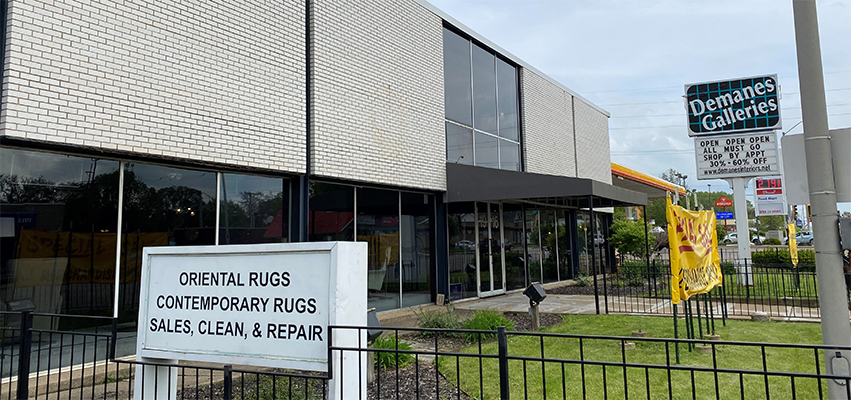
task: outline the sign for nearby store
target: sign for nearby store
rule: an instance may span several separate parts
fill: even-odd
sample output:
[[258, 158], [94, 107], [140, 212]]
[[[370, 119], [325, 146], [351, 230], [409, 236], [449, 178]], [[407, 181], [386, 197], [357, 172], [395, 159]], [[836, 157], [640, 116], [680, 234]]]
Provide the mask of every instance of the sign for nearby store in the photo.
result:
[[779, 98], [779, 87], [776, 74], [728, 80], [690, 84], [685, 86], [686, 107], [688, 116], [689, 136], [701, 136], [781, 129]]
[[725, 196], [723, 196], [716, 200], [715, 205], [717, 207], [731, 207], [733, 204], [731, 200]]
[[733, 212], [731, 211], [729, 212], [716, 212], [716, 219], [719, 220], [730, 220], [734, 219]]
[[702, 180], [779, 174], [777, 137], [774, 132], [754, 133], [695, 138], [695, 152], [697, 168], [697, 179]]

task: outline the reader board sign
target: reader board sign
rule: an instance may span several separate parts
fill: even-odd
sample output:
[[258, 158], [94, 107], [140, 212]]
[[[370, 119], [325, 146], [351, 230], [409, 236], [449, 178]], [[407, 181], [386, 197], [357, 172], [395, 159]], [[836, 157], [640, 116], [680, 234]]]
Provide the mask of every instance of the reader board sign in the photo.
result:
[[330, 242], [322, 243], [275, 244], [236, 246], [150, 247], [144, 248], [137, 348], [137, 357], [211, 362], [317, 371], [328, 371], [329, 324], [366, 324], [366, 243]]
[[779, 174], [777, 137], [774, 132], [754, 133], [708, 137], [694, 137], [697, 169], [697, 179], [702, 180], [739, 177], [752, 177], [756, 175], [770, 175]]
[[689, 136], [700, 136], [781, 129], [779, 85], [776, 74], [721, 81], [708, 82], [685, 85], [686, 108], [688, 116]]

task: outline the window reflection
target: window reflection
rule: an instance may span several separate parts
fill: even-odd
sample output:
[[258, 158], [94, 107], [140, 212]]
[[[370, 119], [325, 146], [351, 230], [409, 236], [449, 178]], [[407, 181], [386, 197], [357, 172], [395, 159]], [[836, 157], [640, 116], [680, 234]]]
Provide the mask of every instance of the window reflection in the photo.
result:
[[496, 137], [477, 132], [475, 134], [475, 154], [476, 160], [475, 165], [492, 168], [499, 168], [498, 140]]
[[519, 141], [517, 110], [517, 80], [515, 68], [501, 59], [497, 59], [498, 94], [499, 120], [499, 136], [513, 141]]
[[358, 188], [357, 193], [357, 241], [368, 242], [367, 261], [367, 284], [369, 292], [368, 301], [368, 306], [379, 311], [391, 309], [400, 307], [400, 271], [399, 200], [399, 192], [367, 188]]
[[447, 153], [447, 161], [460, 164], [473, 165], [474, 161], [473, 150], [473, 133], [471, 129], [462, 127], [452, 123], [446, 122]]
[[[0, 147], [0, 307], [22, 307], [45, 313], [70, 313], [90, 315], [112, 315], [115, 272], [115, 247], [117, 221], [118, 161], [36, 152]], [[57, 328], [49, 326], [36, 326], [42, 329]]]
[[234, 174], [222, 174], [220, 218], [220, 244], [278, 243], [287, 241], [289, 228], [288, 219], [288, 212], [289, 192], [286, 179]]
[[401, 192], [401, 207], [402, 211], [400, 228], [402, 249], [401, 254], [403, 286], [402, 291], [402, 307], [431, 303], [431, 282], [434, 282], [431, 253], [433, 236], [431, 223], [433, 212], [432, 196], [416, 193]]
[[470, 42], [444, 27], [443, 39], [444, 65], [445, 118], [468, 126], [472, 126], [472, 116], [471, 73]]
[[493, 134], [497, 134], [497, 112], [495, 59], [494, 55], [488, 52], [477, 45], [473, 45], [472, 56], [473, 81], [474, 129], [484, 131]]
[[202, 171], [139, 163], [127, 163], [125, 167], [124, 184], [123, 230], [122, 234], [120, 307], [126, 311], [119, 313], [135, 320], [139, 299], [142, 253], [145, 246], [159, 246], [214, 245], [215, 239], [216, 172]]
[[477, 296], [476, 283], [476, 235], [475, 217], [473, 203], [451, 203], [449, 207], [448, 225], [449, 231], [449, 267], [450, 289], [450, 300], [472, 297]]
[[309, 188], [309, 207], [310, 211], [309, 222], [309, 241], [315, 242], [322, 241], [354, 241], [354, 187], [329, 183], [311, 181]]

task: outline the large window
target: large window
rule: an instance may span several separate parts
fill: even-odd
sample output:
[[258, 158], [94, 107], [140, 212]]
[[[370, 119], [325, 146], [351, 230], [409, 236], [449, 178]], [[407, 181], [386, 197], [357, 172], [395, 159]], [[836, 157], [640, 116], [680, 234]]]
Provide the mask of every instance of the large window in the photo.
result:
[[521, 171], [520, 152], [520, 134], [518, 121], [517, 78], [516, 68], [486, 49], [444, 27], [444, 75], [447, 161], [457, 163], [517, 171]]
[[[0, 308], [4, 310], [20, 308], [42, 313], [55, 313], [112, 316], [115, 281], [115, 246], [118, 210], [117, 205], [119, 186], [119, 162], [110, 160], [0, 148]], [[39, 326], [43, 329], [52, 329], [56, 326]]]

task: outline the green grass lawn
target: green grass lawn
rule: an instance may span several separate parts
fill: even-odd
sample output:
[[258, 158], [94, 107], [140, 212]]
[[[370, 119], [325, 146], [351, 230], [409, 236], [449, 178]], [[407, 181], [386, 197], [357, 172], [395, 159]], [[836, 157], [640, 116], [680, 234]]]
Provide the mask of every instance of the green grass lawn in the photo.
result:
[[[606, 366], [604, 375], [602, 366], [573, 364], [550, 362], [545, 365], [547, 398], [583, 398], [583, 379], [587, 399], [624, 399], [624, 374], [622, 366]], [[671, 371], [671, 397], [668, 390], [668, 370], [634, 367], [626, 370], [630, 398], [645, 398], [648, 390], [652, 399], [692, 399], [692, 384], [698, 399], [716, 399], [715, 375], [710, 372], [695, 372], [685, 371]], [[640, 329], [647, 332], [649, 337], [673, 338], [673, 327], [671, 318], [594, 315], [566, 315], [563, 324], [550, 328], [546, 332], [585, 335], [630, 336], [631, 332]], [[725, 328], [718, 320], [715, 331], [726, 341], [737, 341], [812, 344], [821, 344], [820, 325], [804, 323], [758, 323], [747, 321], [728, 321]], [[499, 399], [498, 363], [496, 359], [485, 359], [480, 362], [484, 373], [479, 373], [479, 358], [440, 357], [439, 368], [451, 382], [460, 382], [461, 388], [475, 398]], [[510, 360], [509, 365], [511, 398], [541, 399], [544, 394], [541, 362]], [[766, 370], [775, 371], [815, 373], [815, 354], [813, 350], [765, 348]], [[744, 398], [761, 399], [766, 397], [764, 377], [743, 375], [740, 382], [740, 374], [717, 374], [719, 398], [741, 398], [740, 387], [744, 386]], [[717, 345], [715, 361], [719, 368], [751, 370], [763, 370], [761, 348]], [[668, 361], [675, 364], [674, 345], [636, 341], [636, 348], [624, 350], [627, 362], [665, 366]], [[623, 358], [619, 340], [582, 339], [582, 356], [585, 360], [621, 362]], [[549, 358], [580, 360], [580, 340], [576, 338], [544, 338], [544, 356]], [[541, 357], [541, 338], [509, 335], [508, 352], [511, 356]], [[680, 346], [681, 366], [713, 367], [713, 355], [689, 351], [686, 346]], [[772, 398], [792, 398], [791, 380], [787, 377], [770, 377], [768, 387]], [[817, 383], [812, 379], [795, 379], [795, 393], [799, 399], [819, 398]], [[493, 342], [482, 345], [482, 354], [497, 354], [497, 344]], [[479, 353], [478, 344], [461, 350], [466, 353]]]

